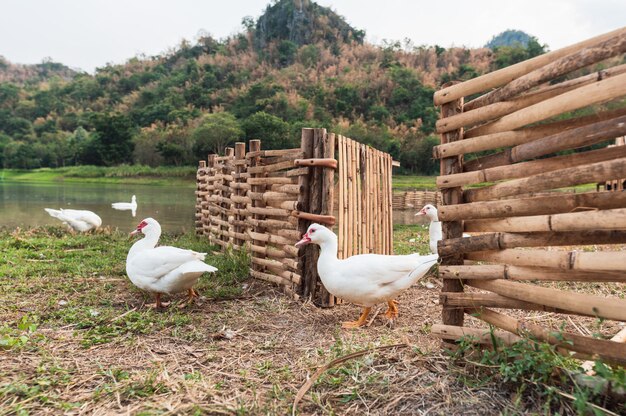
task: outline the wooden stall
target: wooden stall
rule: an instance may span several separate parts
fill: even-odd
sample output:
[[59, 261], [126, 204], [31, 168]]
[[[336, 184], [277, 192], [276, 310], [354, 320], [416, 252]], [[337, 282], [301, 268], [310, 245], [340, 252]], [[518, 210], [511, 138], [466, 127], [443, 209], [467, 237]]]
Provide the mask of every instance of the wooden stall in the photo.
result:
[[338, 301], [324, 289], [316, 270], [318, 249], [312, 245], [297, 249], [294, 245], [313, 221], [331, 227], [338, 234], [339, 258], [362, 253], [391, 254], [393, 241], [391, 183], [392, 156], [347, 138], [319, 129], [303, 129], [300, 149], [262, 150], [260, 140], [251, 140], [246, 153], [244, 143], [237, 143], [234, 149], [227, 148], [224, 156], [210, 155], [206, 161], [200, 161], [197, 176], [196, 205], [196, 233], [208, 236], [209, 241], [225, 250], [229, 248], [244, 248], [249, 251], [251, 259], [250, 273], [252, 277], [280, 285], [285, 292], [295, 297], [311, 298], [318, 306], [331, 307]]
[[424, 205], [429, 204], [437, 206], [441, 203], [441, 193], [434, 191], [405, 191], [405, 192], [393, 194], [393, 210], [420, 210]]
[[[605, 320], [626, 321], [626, 301], [623, 296], [626, 277], [626, 192], [600, 192], [594, 185], [609, 178], [626, 178], [626, 146], [606, 146], [626, 132], [626, 65], [622, 62], [626, 48], [626, 27], [528, 60], [465, 82], [446, 85], [434, 95], [435, 104], [441, 106], [441, 117], [437, 124], [442, 144], [434, 148], [434, 156], [441, 161], [441, 173], [436, 183], [442, 193], [443, 203], [439, 208], [439, 217], [443, 222], [444, 239], [438, 243], [442, 264], [439, 269], [443, 284], [441, 296], [443, 325], [433, 325], [433, 334], [451, 342], [464, 334], [482, 334], [486, 331], [468, 324], [467, 314], [517, 336], [531, 336], [582, 356], [602, 358], [609, 362], [626, 364], [626, 344], [531, 322], [522, 311], [546, 311], [558, 322], [567, 323], [570, 316], [588, 316]], [[600, 296], [573, 289], [577, 281], [615, 287], [614, 296]], [[561, 192], [563, 188], [588, 185], [582, 192]], [[471, 237], [461, 239], [463, 231], [471, 233]]]

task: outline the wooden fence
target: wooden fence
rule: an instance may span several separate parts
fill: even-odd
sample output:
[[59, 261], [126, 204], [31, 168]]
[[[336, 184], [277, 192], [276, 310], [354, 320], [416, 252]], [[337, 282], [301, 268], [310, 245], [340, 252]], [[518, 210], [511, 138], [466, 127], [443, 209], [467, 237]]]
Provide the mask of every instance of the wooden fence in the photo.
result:
[[[562, 193], [528, 197], [524, 195], [626, 176], [626, 145], [593, 149], [591, 145], [603, 143], [626, 134], [626, 64], [605, 68], [612, 62], [619, 64], [626, 49], [626, 27], [572, 46], [543, 55], [468, 81], [447, 86], [435, 93], [435, 103], [441, 106], [441, 117], [436, 126], [442, 140], [433, 153], [441, 161], [441, 174], [436, 181], [444, 199], [438, 215], [443, 222], [444, 239], [438, 244], [442, 262], [439, 269], [443, 284], [441, 296], [443, 325], [433, 326], [433, 334], [448, 340], [458, 339], [463, 334], [484, 334], [485, 330], [464, 327], [465, 312], [514, 335], [529, 335], [585, 357], [600, 357], [610, 362], [626, 364], [626, 344], [582, 335], [574, 330], [557, 333], [551, 328], [494, 309], [540, 310], [556, 314], [557, 321], [567, 323], [566, 315], [579, 315], [626, 322], [626, 299], [592, 295], [564, 289], [578, 282], [597, 282], [596, 286], [617, 285], [619, 293], [626, 279], [626, 252], [618, 245], [626, 243], [626, 192], [606, 192]], [[464, 104], [464, 97], [489, 91]], [[544, 281], [567, 282], [555, 288]], [[594, 244], [607, 251], [588, 251]], [[474, 233], [468, 238], [461, 238], [464, 231]]]
[[[607, 191], [622, 191], [626, 190], [626, 178], [622, 178], [618, 179], [610, 179], [597, 183], [596, 188], [598, 191], [602, 188]], [[615, 145], [609, 145], [608, 147], [622, 146], [626, 145], [626, 136], [622, 136], [615, 139]]]
[[439, 192], [431, 191], [405, 191], [405, 192], [393, 194], [393, 210], [420, 210], [424, 205], [429, 204], [437, 206], [441, 203], [441, 195]]
[[316, 268], [318, 249], [311, 245], [298, 249], [293, 246], [313, 221], [335, 228], [339, 238], [339, 258], [361, 253], [391, 254], [392, 248], [391, 160], [389, 155], [342, 136], [327, 133], [325, 129], [303, 129], [301, 148], [263, 151], [259, 140], [251, 140], [246, 153], [244, 143], [237, 143], [234, 149], [227, 148], [224, 156], [210, 155], [207, 161], [200, 161], [197, 176], [196, 205], [196, 233], [208, 236], [209, 241], [226, 249], [230, 247], [248, 249], [251, 257], [250, 273], [252, 277], [280, 285], [285, 292], [295, 297], [311, 298], [319, 305], [327, 307], [334, 305], [337, 300], [325, 290], [319, 279]]

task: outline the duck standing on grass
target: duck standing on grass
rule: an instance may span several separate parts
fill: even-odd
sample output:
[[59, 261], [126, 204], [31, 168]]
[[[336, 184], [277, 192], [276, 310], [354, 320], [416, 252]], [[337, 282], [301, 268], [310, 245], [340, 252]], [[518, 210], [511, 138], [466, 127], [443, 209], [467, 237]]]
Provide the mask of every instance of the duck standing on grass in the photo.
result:
[[342, 323], [342, 328], [355, 328], [364, 325], [372, 306], [378, 303], [387, 302], [388, 306], [385, 316], [392, 322], [398, 315], [398, 310], [396, 297], [425, 275], [437, 261], [438, 255], [421, 256], [417, 254], [405, 255], [391, 255], [365, 254], [357, 255], [341, 260], [337, 258], [337, 236], [329, 229], [321, 225], [313, 223], [295, 247], [313, 243], [320, 246], [320, 254], [317, 264], [317, 270], [324, 287], [333, 295], [355, 304], [363, 306], [363, 312], [357, 321], [346, 322]]
[[75, 231], [84, 232], [99, 228], [102, 224], [102, 220], [98, 215], [91, 211], [85, 210], [63, 209], [56, 210], [48, 208], [43, 209], [51, 216], [61, 221]]
[[438, 253], [437, 248], [437, 242], [442, 239], [443, 234], [442, 231], [442, 225], [438, 218], [438, 211], [434, 206], [430, 204], [426, 204], [416, 215], [417, 216], [425, 215], [430, 221], [429, 228], [429, 245], [431, 253], [436, 254]]
[[188, 291], [188, 304], [190, 304], [199, 296], [193, 287], [204, 272], [216, 272], [217, 268], [204, 263], [206, 253], [201, 253], [169, 246], [156, 247], [161, 234], [160, 224], [154, 218], [146, 218], [138, 224], [137, 228], [129, 234], [132, 236], [142, 232], [146, 236], [133, 244], [128, 253], [126, 263], [126, 271], [132, 283], [141, 289], [155, 294], [156, 302], [155, 306], [158, 310], [164, 306], [160, 299], [162, 294], [171, 294]]

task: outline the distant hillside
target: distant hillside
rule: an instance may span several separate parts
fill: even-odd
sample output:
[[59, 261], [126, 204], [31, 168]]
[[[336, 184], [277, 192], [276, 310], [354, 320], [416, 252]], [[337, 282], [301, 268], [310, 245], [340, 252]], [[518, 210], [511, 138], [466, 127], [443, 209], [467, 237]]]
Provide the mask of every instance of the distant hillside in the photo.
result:
[[98, 69], [95, 75], [73, 73], [62, 66], [41, 76], [39, 82], [25, 82], [27, 76], [0, 80], [0, 166], [19, 168], [51, 167], [80, 164], [113, 165], [124, 163], [140, 163], [154, 166], [194, 164], [211, 152], [219, 151], [238, 140], [260, 138], [264, 149], [298, 146], [301, 127], [325, 127], [391, 153], [409, 172], [434, 173], [438, 166], [431, 158], [431, 149], [438, 139], [433, 134], [439, 111], [432, 105], [432, 96], [438, 86], [451, 80], [465, 80], [528, 56], [526, 48], [475, 49], [422, 46], [390, 42], [381, 47], [363, 42], [364, 32], [351, 27], [340, 15], [309, 0], [281, 0], [273, 2], [258, 19], [245, 18], [242, 32], [220, 41], [206, 36], [193, 43], [185, 41], [165, 54], [142, 59], [133, 58], [123, 65], [112, 65]]
[[533, 37], [525, 32], [520, 30], [513, 30], [509, 29], [504, 31], [499, 34], [492, 37], [492, 39], [484, 46], [487, 48], [493, 49], [497, 47], [504, 46], [519, 46], [526, 47]]
[[2, 56], [0, 56], [0, 83], [9, 82], [17, 84], [23, 84], [31, 82], [40, 82], [45, 81], [53, 77], [58, 77], [65, 80], [70, 80], [76, 76], [77, 72], [66, 66], [60, 63], [54, 62], [47, 60], [39, 64], [28, 65], [12, 63]]

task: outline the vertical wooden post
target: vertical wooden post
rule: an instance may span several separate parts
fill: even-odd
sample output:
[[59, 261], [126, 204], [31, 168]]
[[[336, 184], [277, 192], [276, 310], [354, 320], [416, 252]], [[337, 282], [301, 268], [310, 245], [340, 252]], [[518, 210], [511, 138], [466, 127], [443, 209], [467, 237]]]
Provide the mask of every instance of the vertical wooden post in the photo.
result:
[[[234, 148], [228, 146], [225, 150], [225, 157], [222, 163], [222, 174], [226, 176], [232, 175], [232, 159], [234, 156]], [[229, 202], [222, 200], [221, 206], [225, 209], [220, 215], [220, 219], [225, 223], [229, 223], [229, 212], [232, 207], [232, 201]], [[231, 182], [227, 179], [222, 179], [222, 187], [221, 196], [226, 199], [230, 199], [232, 193], [232, 189], [230, 186]], [[232, 243], [232, 239], [227, 234], [229, 231], [229, 226], [222, 223], [219, 228], [222, 230], [221, 240], [227, 243]]]
[[[335, 170], [330, 168], [318, 167], [318, 173], [321, 177], [321, 181], [320, 215], [333, 215], [334, 191], [334, 184]], [[327, 133], [324, 129], [320, 136], [319, 157], [324, 158], [330, 158], [335, 159], [335, 134], [331, 133]], [[335, 297], [329, 293], [320, 281], [320, 288], [319, 299], [321, 307], [332, 307], [335, 303]]]
[[[299, 251], [299, 269], [302, 273], [299, 294], [305, 298], [311, 295], [311, 284], [310, 279], [317, 279], [316, 266], [315, 262], [318, 259], [314, 257], [316, 252], [311, 245], [303, 246]], [[299, 176], [299, 184], [302, 190], [299, 195], [298, 199], [298, 203], [303, 212], [311, 212], [310, 202], [312, 190], [313, 168], [309, 168], [309, 174]], [[301, 140], [301, 149], [303, 153], [303, 158], [307, 159], [313, 157], [314, 130], [309, 128], [302, 129]], [[299, 219], [298, 224], [298, 229], [301, 234], [306, 233], [307, 229], [311, 222], [303, 219]]]
[[[235, 145], [235, 171], [236, 175], [235, 182], [240, 184], [246, 181], [239, 176], [246, 170], [246, 166], [242, 163], [245, 161], [245, 142], [237, 142]], [[239, 203], [235, 203], [234, 206], [237, 213], [234, 217], [234, 230], [236, 234], [242, 234], [246, 228], [243, 225], [245, 217], [240, 214], [240, 210], [245, 209], [245, 205]], [[235, 238], [234, 244], [240, 248], [243, 248], [245, 241], [239, 238]], [[240, 196], [245, 196], [246, 190], [238, 187], [235, 191], [235, 195]]]
[[[449, 325], [462, 326], [464, 319], [464, 312], [462, 308], [448, 307], [444, 306], [442, 312], [442, 320], [444, 325]], [[446, 175], [460, 173], [462, 172], [462, 156], [454, 156], [441, 159], [440, 164], [440, 175]], [[449, 188], [441, 190], [443, 205], [455, 205], [463, 202], [463, 192], [461, 187]], [[458, 238], [462, 237], [462, 221], [445, 221], [442, 223], [443, 239]], [[463, 112], [463, 98], [441, 105], [441, 118], [446, 118]], [[463, 292], [463, 285], [460, 280], [450, 279], [444, 279], [442, 292]], [[463, 128], [441, 134], [441, 144], [462, 140], [463, 135]], [[441, 262], [442, 265], [459, 265], [463, 264], [463, 254], [444, 257]]]
[[202, 203], [205, 197], [206, 187], [206, 161], [200, 160], [196, 178], [197, 183], [196, 192], [196, 202], [195, 225], [195, 230], [196, 234], [203, 234], [202, 223], [203, 218], [202, 209]]
[[[249, 152], [259, 152], [261, 148], [261, 140], [249, 140]], [[258, 156], [250, 158], [249, 165], [250, 167], [259, 166], [261, 158]], [[251, 185], [251, 192], [263, 192], [263, 185]], [[264, 266], [254, 263], [251, 264], [251, 270], [262, 271], [263, 267]], [[264, 206], [264, 202], [254, 199], [251, 205], [254, 207], [260, 206]], [[253, 231], [259, 233], [263, 233], [265, 230], [255, 225], [251, 227]], [[252, 240], [252, 244], [265, 245], [265, 243]], [[253, 214], [252, 217], [255, 220], [260, 219], [258, 214]], [[258, 174], [254, 174], [251, 176], [256, 177], [261, 176]], [[251, 254], [253, 256], [256, 254], [252, 251]]]
[[[209, 238], [209, 242], [212, 243], [215, 241], [215, 236], [211, 233], [212, 219], [213, 215], [210, 210], [210, 206], [211, 202], [208, 202], [207, 207], [209, 212], [208, 217], [204, 219], [203, 227], [205, 231], [205, 233]], [[215, 154], [210, 154], [207, 158], [207, 169], [209, 179], [215, 175]], [[218, 184], [213, 179], [208, 186], [212, 188], [206, 198], [209, 199], [209, 196], [216, 193], [215, 189]]]

